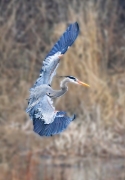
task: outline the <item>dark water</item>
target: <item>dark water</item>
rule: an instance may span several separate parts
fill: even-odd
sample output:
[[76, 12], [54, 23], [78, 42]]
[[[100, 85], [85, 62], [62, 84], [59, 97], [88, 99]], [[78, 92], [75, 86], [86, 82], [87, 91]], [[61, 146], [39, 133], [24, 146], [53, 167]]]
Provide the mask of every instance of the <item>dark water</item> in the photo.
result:
[[92, 158], [88, 157], [90, 158], [83, 158], [85, 159], [79, 158], [70, 158], [65, 159], [61, 158], [57, 159], [45, 158], [41, 158], [40, 163], [37, 170], [37, 175], [36, 179], [39, 180], [85, 180], [125, 180], [125, 160], [121, 158], [119, 159], [106, 159]]

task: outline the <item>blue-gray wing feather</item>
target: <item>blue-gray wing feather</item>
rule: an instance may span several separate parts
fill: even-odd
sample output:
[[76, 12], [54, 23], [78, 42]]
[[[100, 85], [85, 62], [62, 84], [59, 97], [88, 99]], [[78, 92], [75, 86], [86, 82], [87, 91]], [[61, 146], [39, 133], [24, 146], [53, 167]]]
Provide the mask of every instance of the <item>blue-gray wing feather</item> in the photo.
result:
[[59, 60], [59, 55], [64, 54], [72, 44], [73, 44], [79, 33], [79, 27], [77, 22], [74, 23], [69, 25], [69, 27], [67, 29], [56, 43], [48, 54], [43, 62], [42, 69], [41, 69], [39, 78], [37, 79], [35, 83], [31, 89], [42, 84], [46, 84], [51, 85], [52, 79], [55, 74], [56, 74], [56, 70], [58, 66], [60, 59]]
[[77, 22], [74, 23], [69, 25], [67, 29], [60, 38], [57, 42], [53, 47], [46, 57], [51, 56], [58, 52], [61, 52], [61, 54], [66, 54], [64, 53], [68, 50], [68, 46], [69, 47], [73, 44], [79, 33], [79, 26]]
[[36, 100], [36, 103], [34, 103], [27, 107], [26, 111], [29, 115], [32, 120], [35, 119], [42, 119], [40, 120], [44, 121], [45, 124], [49, 124], [53, 122], [55, 117], [56, 117], [57, 111], [55, 111], [55, 107], [53, 106], [53, 102], [49, 96], [45, 95], [45, 96], [40, 98], [38, 102]]
[[63, 131], [69, 126], [70, 122], [74, 120], [75, 119], [75, 115], [74, 115], [71, 117], [66, 116], [66, 113], [64, 112], [58, 112], [53, 122], [49, 124], [45, 124], [44, 121], [43, 121], [40, 119], [38, 119], [34, 117], [33, 119], [33, 123], [34, 129], [33, 127], [34, 132], [40, 135], [41, 136], [50, 136], [61, 133]]

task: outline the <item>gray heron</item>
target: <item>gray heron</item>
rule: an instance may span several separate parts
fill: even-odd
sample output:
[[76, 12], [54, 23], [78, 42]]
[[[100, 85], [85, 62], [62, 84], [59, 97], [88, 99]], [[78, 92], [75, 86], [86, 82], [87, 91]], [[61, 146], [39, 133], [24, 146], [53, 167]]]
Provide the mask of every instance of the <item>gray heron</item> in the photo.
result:
[[30, 96], [28, 100], [28, 106], [26, 110], [30, 117], [33, 121], [33, 128], [34, 132], [35, 132], [41, 136], [50, 136], [61, 133], [61, 132], [67, 128], [71, 121], [75, 120], [75, 116], [74, 114], [71, 118], [67, 116], [66, 112], [62, 111], [56, 111], [52, 100], [61, 96], [68, 91], [68, 89], [67, 85], [70, 81], [70, 83], [79, 84], [87, 86], [89, 86], [89, 85], [83, 82], [72, 76], [64, 76], [64, 79], [61, 81], [60, 86], [60, 90], [56, 90], [52, 89], [51, 84], [52, 80], [56, 73], [56, 70], [59, 64], [60, 60], [60, 59], [63, 55], [74, 42], [76, 39], [79, 33], [79, 27], [77, 22], [74, 23], [69, 25], [65, 32], [63, 34], [45, 58], [45, 59], [42, 66], [39, 77], [36, 81], [32, 88], [30, 90]]

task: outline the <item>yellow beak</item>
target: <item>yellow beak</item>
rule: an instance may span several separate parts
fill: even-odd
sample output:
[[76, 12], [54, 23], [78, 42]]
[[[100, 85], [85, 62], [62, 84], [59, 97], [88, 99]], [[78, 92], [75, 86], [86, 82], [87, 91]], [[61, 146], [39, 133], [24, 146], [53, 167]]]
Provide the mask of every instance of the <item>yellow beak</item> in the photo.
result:
[[83, 82], [78, 80], [78, 82], [77, 80], [78, 84], [89, 87], [91, 86]]

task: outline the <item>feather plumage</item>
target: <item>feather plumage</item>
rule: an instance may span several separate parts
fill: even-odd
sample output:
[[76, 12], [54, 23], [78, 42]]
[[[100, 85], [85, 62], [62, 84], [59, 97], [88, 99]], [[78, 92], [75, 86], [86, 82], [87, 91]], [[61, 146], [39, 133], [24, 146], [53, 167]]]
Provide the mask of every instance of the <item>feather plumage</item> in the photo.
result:
[[75, 119], [75, 115], [74, 115], [71, 117], [66, 116], [65, 112], [61, 112], [61, 111], [57, 113], [53, 122], [49, 124], [45, 124], [44, 121], [40, 120], [42, 119], [34, 118], [33, 120], [34, 132], [35, 132], [41, 136], [51, 136], [55, 134], [59, 134], [60, 133], [66, 129], [72, 120], [73, 121]]
[[59, 111], [55, 111], [55, 107], [53, 105], [53, 101], [50, 99], [53, 98], [58, 97], [64, 94], [68, 89], [66, 86], [66, 83], [63, 82], [64, 86], [63, 88], [61, 83], [61, 90], [53, 90], [50, 86], [53, 78], [56, 73], [56, 70], [59, 64], [60, 59], [59, 58], [60, 55], [65, 53], [72, 44], [73, 44], [79, 33], [79, 27], [77, 23], [73, 23], [75, 24], [70, 24], [66, 31], [63, 34], [48, 54], [43, 62], [43, 64], [42, 68], [40, 72], [40, 75], [33, 87], [30, 90], [30, 97], [28, 102], [28, 106], [26, 110], [30, 117], [33, 121], [34, 131], [41, 136], [49, 136], [60, 133], [67, 128], [71, 121], [75, 120], [75, 115], [71, 116], [73, 117], [68, 117], [65, 112]]

